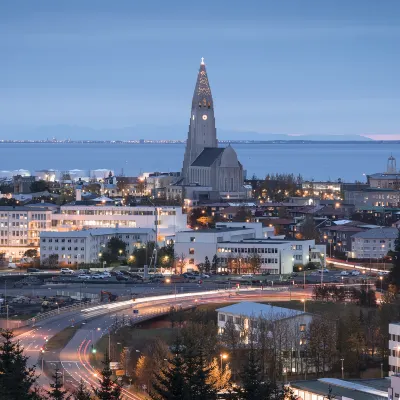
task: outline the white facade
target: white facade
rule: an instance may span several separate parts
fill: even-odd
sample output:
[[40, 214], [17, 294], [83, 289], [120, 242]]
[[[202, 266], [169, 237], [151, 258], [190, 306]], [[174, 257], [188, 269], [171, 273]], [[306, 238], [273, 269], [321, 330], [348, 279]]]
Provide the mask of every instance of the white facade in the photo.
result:
[[352, 251], [348, 253], [350, 258], [367, 259], [373, 258], [380, 259], [387, 255], [388, 251], [395, 249], [395, 241], [398, 235], [398, 228], [386, 227], [382, 228], [371, 229], [367, 231], [354, 234], [351, 238], [352, 240]]
[[40, 207], [20, 207], [2, 206], [0, 209], [0, 252], [4, 252], [7, 258], [12, 257], [13, 261], [21, 258], [26, 250], [31, 249], [39, 249], [39, 236], [42, 231], [50, 230], [52, 225], [52, 219], [53, 211]]
[[76, 231], [62, 232], [42, 232], [40, 236], [40, 253], [41, 263], [51, 255], [58, 255], [59, 264], [65, 264], [69, 265], [85, 263], [87, 264], [99, 262], [99, 255], [106, 249], [107, 243], [112, 237], [117, 237], [126, 243], [126, 250], [127, 254], [131, 254], [135, 248], [143, 246], [147, 242], [155, 240], [155, 232], [153, 229], [127, 228], [105, 228], [101, 229], [92, 229]]
[[388, 361], [389, 369], [389, 375], [400, 373], [400, 323], [389, 323], [389, 357]]
[[391, 400], [395, 400], [400, 398], [400, 376], [398, 375], [391, 375], [390, 381], [391, 379], [391, 384], [389, 388], [388, 389], [388, 399]]
[[325, 266], [326, 262], [325, 245], [315, 245], [315, 240], [291, 240], [271, 239], [272, 230], [263, 228], [261, 223], [246, 223], [237, 222], [233, 223], [218, 223], [214, 229], [177, 232], [174, 239], [176, 255], [183, 260], [188, 269], [194, 269], [198, 264], [203, 263], [206, 256], [211, 261], [216, 254], [221, 268], [226, 268], [231, 261], [235, 260], [234, 270], [238, 273], [243, 273], [249, 260], [254, 254], [258, 254], [261, 262], [261, 271], [266, 271], [272, 274], [292, 274], [294, 265], [306, 265], [309, 261]]
[[155, 229], [157, 216], [157, 222], [158, 240], [162, 241], [166, 235], [172, 235], [181, 230], [186, 229], [187, 225], [187, 215], [182, 213], [182, 208], [169, 206], [157, 207], [158, 215], [156, 216], [155, 207], [143, 206], [129, 206], [123, 207], [104, 205], [100, 206], [90, 205], [66, 205], [61, 207], [60, 214], [53, 214], [53, 224], [56, 229], [60, 229], [64, 228], [71, 229], [96, 228], [116, 228], [114, 227], [146, 228]]

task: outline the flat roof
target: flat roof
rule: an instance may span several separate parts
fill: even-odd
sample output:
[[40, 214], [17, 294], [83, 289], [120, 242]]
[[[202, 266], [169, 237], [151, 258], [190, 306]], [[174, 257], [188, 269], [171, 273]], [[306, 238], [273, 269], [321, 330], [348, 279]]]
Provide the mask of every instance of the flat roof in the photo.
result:
[[0, 211], [13, 211], [17, 212], [24, 211], [52, 211], [50, 210], [46, 210], [46, 207], [30, 206], [0, 206]]
[[[388, 398], [388, 391], [380, 390], [368, 385], [364, 382], [355, 383], [355, 382], [331, 378], [321, 378], [323, 379], [304, 381], [299, 381], [291, 382], [290, 386], [294, 388], [311, 392], [321, 395], [327, 395], [331, 386], [332, 390], [332, 395], [337, 396], [346, 397], [355, 400], [383, 400]], [[390, 385], [390, 381], [388, 381], [388, 386]]]
[[290, 317], [302, 315], [307, 313], [296, 310], [281, 307], [277, 307], [272, 305], [253, 302], [245, 301], [238, 303], [217, 309], [216, 311], [224, 313], [228, 313], [238, 315], [256, 318], [261, 317], [265, 317], [278, 319], [282, 319]]
[[280, 240], [271, 242], [267, 242], [260, 239], [261, 240], [255, 239], [245, 239], [238, 242], [239, 241], [224, 241], [216, 243], [218, 244], [233, 244], [237, 245], [240, 244], [244, 245], [249, 244], [272, 244], [277, 245], [282, 244], [286, 244], [287, 242]]
[[94, 229], [89, 229], [73, 231], [56, 232], [54, 231], [44, 231], [40, 232], [40, 237], [82, 237], [104, 235], [131, 234], [139, 233], [147, 233], [154, 232], [154, 230], [150, 228], [97, 228], [99, 229], [93, 228]]
[[222, 228], [212, 228], [208, 229], [192, 230], [188, 230], [176, 232], [179, 233], [215, 233], [224, 232], [241, 231], [253, 229], [255, 229], [256, 228], [248, 227], [226, 227]]

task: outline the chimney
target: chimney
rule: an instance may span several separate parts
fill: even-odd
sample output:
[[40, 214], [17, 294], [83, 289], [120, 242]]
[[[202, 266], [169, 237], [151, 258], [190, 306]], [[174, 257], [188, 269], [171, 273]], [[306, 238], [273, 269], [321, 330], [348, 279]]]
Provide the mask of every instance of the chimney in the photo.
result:
[[76, 201], [81, 201], [82, 199], [82, 190], [80, 189], [76, 189]]

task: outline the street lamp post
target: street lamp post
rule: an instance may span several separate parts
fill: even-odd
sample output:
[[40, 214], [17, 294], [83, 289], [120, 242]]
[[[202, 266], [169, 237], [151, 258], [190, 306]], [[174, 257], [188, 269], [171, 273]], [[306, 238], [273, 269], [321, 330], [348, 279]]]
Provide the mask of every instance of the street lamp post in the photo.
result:
[[381, 275], [379, 278], [380, 282], [381, 294], [383, 292], [382, 287], [383, 278]]
[[342, 380], [344, 380], [344, 358], [339, 359], [341, 360], [341, 368], [342, 376]]
[[302, 299], [301, 301], [303, 304], [303, 310], [305, 314], [306, 311], [306, 299]]
[[221, 373], [222, 375], [223, 365], [223, 359], [227, 359], [228, 357], [229, 356], [225, 353], [221, 353], [220, 355], [221, 365]]

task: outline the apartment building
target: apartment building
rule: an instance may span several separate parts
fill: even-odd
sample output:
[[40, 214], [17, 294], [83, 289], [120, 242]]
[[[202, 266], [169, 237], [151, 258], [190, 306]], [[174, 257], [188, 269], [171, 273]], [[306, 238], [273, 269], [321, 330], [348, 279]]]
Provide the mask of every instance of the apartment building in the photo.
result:
[[93, 205], [70, 204], [60, 207], [60, 213], [53, 215], [53, 226], [55, 230], [66, 229], [77, 230], [87, 228], [144, 228], [157, 229], [158, 240], [163, 241], [166, 235], [173, 235], [178, 231], [183, 230], [187, 228], [187, 215], [183, 214], [181, 207], [164, 206], [160, 207], [140, 206], [129, 206], [123, 207], [111, 205]]
[[35, 249], [39, 250], [40, 240], [39, 236], [42, 231], [50, 230], [52, 226], [52, 219], [53, 211], [47, 207], [4, 206], [0, 206], [0, 252], [4, 252], [6, 257], [15, 260], [19, 260], [27, 249]]
[[131, 254], [135, 248], [145, 245], [147, 242], [155, 240], [155, 233], [154, 229], [146, 228], [101, 228], [97, 229], [91, 229], [75, 231], [59, 232], [41, 232], [40, 237], [40, 258], [42, 263], [52, 255], [56, 255], [59, 261], [59, 265], [67, 265], [96, 263], [99, 262], [99, 256], [106, 248], [108, 242], [112, 237], [116, 237], [125, 242], [126, 246], [126, 253]]
[[398, 229], [393, 227], [385, 227], [383, 228], [377, 228], [355, 234], [351, 237], [352, 243], [352, 251], [348, 253], [349, 257], [357, 259], [382, 259], [390, 250], [394, 250], [395, 246], [395, 241], [398, 236]]
[[388, 361], [389, 369], [389, 376], [400, 373], [400, 323], [389, 323], [389, 357]]

